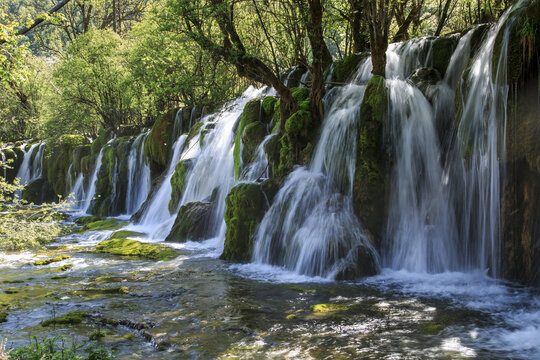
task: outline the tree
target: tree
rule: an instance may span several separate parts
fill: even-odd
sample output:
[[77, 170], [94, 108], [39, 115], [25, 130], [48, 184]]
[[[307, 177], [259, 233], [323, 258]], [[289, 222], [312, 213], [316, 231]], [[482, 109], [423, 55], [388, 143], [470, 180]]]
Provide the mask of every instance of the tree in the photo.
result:
[[[136, 89], [130, 81], [129, 74], [123, 54], [123, 40], [111, 30], [91, 30], [86, 34], [79, 36], [69, 48], [62, 60], [54, 72], [54, 76], [61, 95], [61, 100], [68, 109], [72, 109], [72, 116], [85, 116], [99, 122], [107, 129], [116, 131], [121, 124], [126, 124], [140, 119], [140, 113], [132, 105], [138, 95]], [[69, 116], [66, 120], [73, 121], [73, 117]], [[50, 121], [54, 121], [54, 114]], [[57, 115], [66, 115], [59, 112]], [[86, 119], [77, 119], [81, 121]]]
[[369, 28], [371, 56], [373, 67], [372, 73], [375, 75], [385, 76], [386, 56], [386, 52], [388, 45], [390, 23], [391, 23], [393, 16], [392, 12], [390, 10], [390, 0], [365, 0], [366, 8], [366, 15]]

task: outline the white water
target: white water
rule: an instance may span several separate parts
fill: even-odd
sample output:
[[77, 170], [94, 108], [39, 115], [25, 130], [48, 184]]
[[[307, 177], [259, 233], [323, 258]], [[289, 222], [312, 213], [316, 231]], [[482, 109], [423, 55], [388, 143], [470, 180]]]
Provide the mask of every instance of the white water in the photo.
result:
[[126, 201], [126, 213], [130, 215], [135, 213], [145, 201], [151, 189], [151, 179], [150, 168], [148, 160], [145, 158], [143, 150], [145, 141], [148, 133], [141, 133], [135, 140], [132, 145], [128, 159], [128, 183]]
[[39, 146], [38, 150], [36, 154], [32, 163], [30, 175], [30, 182], [34, 181], [41, 178], [42, 176], [43, 158], [45, 146], [45, 143], [40, 143]]
[[32, 161], [31, 161], [33, 150], [40, 144], [33, 144], [27, 152], [25, 149], [27, 145], [23, 144], [20, 148], [24, 153], [24, 157], [22, 162], [18, 170], [16, 177], [20, 179], [19, 184], [25, 186], [31, 181], [32, 175]]
[[96, 160], [96, 162], [89, 184], [89, 189], [85, 193], [85, 197], [83, 202], [82, 202], [80, 207], [84, 213], [87, 213], [91, 203], [95, 195], [97, 178], [102, 164], [103, 151], [105, 147], [103, 147], [100, 152]]
[[270, 264], [280, 266], [304, 275], [334, 278], [338, 273], [347, 269], [358, 261], [357, 255], [359, 249], [368, 252], [376, 259], [376, 253], [369, 241], [363, 234], [362, 228], [353, 211], [352, 202], [352, 182], [355, 170], [357, 129], [359, 118], [359, 107], [366, 87], [351, 85], [341, 89], [324, 122], [322, 134], [309, 167], [298, 168], [290, 174], [276, 196], [271, 207], [265, 215], [256, 233], [254, 246], [253, 261], [259, 264]]

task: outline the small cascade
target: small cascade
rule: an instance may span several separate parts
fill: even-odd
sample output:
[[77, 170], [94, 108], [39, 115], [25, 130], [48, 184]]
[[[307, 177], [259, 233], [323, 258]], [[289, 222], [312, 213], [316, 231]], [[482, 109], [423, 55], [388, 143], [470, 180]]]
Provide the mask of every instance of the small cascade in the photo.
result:
[[448, 182], [444, 180], [440, 161], [441, 153], [437, 136], [433, 122], [434, 118], [431, 105], [418, 89], [402, 79], [387, 80], [390, 104], [389, 124], [395, 156], [395, 163], [392, 178], [387, 234], [389, 245], [388, 252], [389, 260], [387, 265], [393, 268], [419, 272], [439, 272], [457, 268], [453, 262], [457, 261], [455, 223], [452, 210], [449, 205]]
[[224, 106], [220, 112], [206, 119], [215, 123], [214, 129], [205, 136], [204, 146], [201, 150], [186, 178], [186, 187], [180, 205], [195, 201], [203, 201], [213, 196], [214, 202], [212, 220], [208, 227], [208, 233], [224, 239], [225, 229], [224, 215], [225, 211], [225, 198], [230, 190], [235, 185], [233, 152], [234, 148], [234, 135], [233, 128], [245, 105], [250, 100], [264, 95], [268, 90], [267, 88], [256, 89], [250, 86], [238, 99]]
[[[6, 165], [6, 159], [5, 155], [3, 151], [0, 151], [2, 163], [4, 165]], [[5, 167], [3, 167], [3, 178], [6, 179], [7, 179], [7, 168]]]
[[70, 194], [73, 194], [72, 199], [75, 203], [71, 210], [82, 210], [86, 203], [86, 195], [84, 187], [84, 175], [81, 171], [77, 176], [71, 187]]
[[25, 150], [26, 144], [25, 144], [20, 147], [24, 153], [24, 157], [22, 162], [18, 170], [16, 177], [20, 179], [19, 184], [25, 186], [31, 181], [32, 169], [32, 154], [35, 149], [39, 144], [32, 145], [28, 151]]
[[43, 159], [44, 151], [45, 147], [45, 143], [40, 143], [39, 146], [38, 150], [36, 154], [33, 158], [32, 166], [31, 167], [31, 171], [30, 182], [34, 181], [42, 177]]
[[[149, 162], [145, 157], [143, 152], [145, 140], [149, 133], [141, 133], [132, 144], [128, 159], [128, 178], [126, 202], [126, 213], [129, 215], [134, 214], [140, 207], [143, 204], [149, 193], [151, 188], [151, 176]], [[177, 129], [177, 121], [175, 121], [175, 132]]]
[[267, 179], [269, 176], [268, 161], [266, 153], [264, 149], [267, 142], [275, 136], [278, 136], [275, 134], [269, 134], [265, 138], [258, 147], [256, 151], [256, 156], [254, 160], [248, 165], [245, 168], [242, 172], [240, 179], [243, 181], [256, 181], [260, 179]]
[[177, 112], [175, 116], [174, 125], [173, 123], [172, 139], [173, 143], [183, 132], [182, 124], [183, 118], [183, 114], [184, 108], [180, 108]]
[[186, 141], [188, 135], [184, 134], [179, 137], [174, 143], [172, 147], [172, 155], [165, 173], [156, 193], [153, 196], [150, 202], [144, 211], [140, 219], [139, 224], [146, 226], [159, 228], [161, 224], [167, 222], [171, 217], [167, 205], [172, 195], [171, 179], [174, 173], [177, 162], [180, 160]]
[[353, 211], [352, 198], [352, 186], [355, 169], [357, 128], [360, 117], [359, 106], [366, 86], [350, 85], [340, 90], [325, 120], [320, 140], [316, 147], [312, 161], [308, 167], [300, 167], [290, 174], [276, 196], [271, 207], [265, 215], [255, 235], [253, 259], [255, 263], [278, 265], [305, 275], [333, 278], [353, 269], [359, 263], [374, 272], [377, 266], [376, 252], [363, 233], [361, 225]]
[[96, 162], [89, 184], [89, 189], [85, 192], [85, 196], [84, 200], [81, 204], [80, 209], [86, 214], [91, 204], [91, 202], [95, 195], [96, 188], [96, 184], [99, 172], [101, 168], [103, 155], [103, 151], [105, 147], [103, 147], [100, 151], [98, 156]]

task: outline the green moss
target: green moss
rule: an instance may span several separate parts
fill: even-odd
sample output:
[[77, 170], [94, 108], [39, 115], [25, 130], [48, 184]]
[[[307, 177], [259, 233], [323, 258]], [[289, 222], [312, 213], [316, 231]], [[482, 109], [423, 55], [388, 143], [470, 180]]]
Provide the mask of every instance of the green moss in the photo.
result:
[[204, 124], [202, 122], [198, 122], [194, 124], [193, 124], [190, 130], [187, 138], [185, 143], [187, 144], [200, 133], [201, 129]]
[[120, 222], [114, 219], [106, 219], [104, 220], [99, 220], [94, 222], [90, 222], [84, 225], [79, 231], [79, 233], [83, 233], [89, 231], [115, 230], [116, 230], [127, 225], [127, 222]]
[[18, 279], [19, 280], [4, 280], [3, 283], [8, 284], [16, 284], [23, 283], [26, 281], [22, 280]]
[[274, 117], [275, 109], [275, 105], [277, 101], [276, 97], [271, 96], [267, 96], [263, 98], [262, 105], [263, 110], [264, 114], [264, 122], [268, 122]]
[[186, 185], [187, 175], [193, 164], [193, 162], [190, 158], [185, 160], [182, 160], [176, 164], [175, 171], [170, 181], [171, 183], [171, 198], [168, 205], [169, 211], [171, 213], [175, 212], [184, 193], [185, 187]]
[[266, 200], [260, 185], [256, 184], [240, 184], [232, 188], [226, 198], [226, 204], [225, 221], [227, 226], [225, 240], [224, 250], [221, 256], [221, 259], [237, 262], [245, 262], [250, 260], [253, 246], [255, 231], [263, 216], [266, 209]]
[[174, 224], [165, 241], [184, 242], [189, 240], [196, 241], [207, 239], [211, 235], [208, 230], [211, 219], [213, 204], [209, 202], [190, 202], [180, 207]]
[[9, 294], [15, 294], [19, 292], [19, 289], [14, 287], [7, 287], [9, 288], [4, 288], [4, 293]]
[[348, 56], [341, 60], [335, 62], [334, 65], [332, 80], [336, 82], [347, 82], [349, 79], [355, 72], [359, 64], [365, 57], [365, 55], [359, 54], [353, 54]]
[[96, 159], [102, 147], [108, 142], [111, 137], [112, 133], [111, 135], [109, 132], [102, 128], [100, 128], [98, 133], [98, 137], [92, 142], [91, 147], [91, 153], [93, 158]]
[[4, 312], [0, 312], [0, 323], [2, 323], [7, 322], [7, 318], [8, 314]]
[[86, 225], [90, 223], [96, 222], [100, 220], [101, 220], [101, 218], [96, 216], [84, 216], [86, 217], [82, 217], [76, 220], [75, 223], [79, 225]]
[[51, 278], [49, 279], [54, 280], [58, 280], [65, 279], [69, 276], [65, 275], [54, 275], [56, 276], [51, 276]]
[[249, 124], [245, 127], [244, 134], [242, 138], [243, 145], [242, 154], [242, 158], [243, 164], [248, 164], [253, 161], [257, 154], [257, 149], [260, 144], [264, 139], [267, 134], [266, 126], [262, 122], [257, 121]]
[[117, 231], [112, 234], [109, 238], [110, 239], [123, 239], [133, 237], [143, 236], [145, 234], [139, 232], [124, 230], [120, 230], [122, 231]]
[[348, 305], [336, 304], [329, 303], [327, 304], [318, 304], [310, 306], [311, 311], [321, 313], [330, 312], [343, 311], [348, 309]]
[[144, 154], [156, 163], [164, 167], [167, 166], [167, 162], [170, 150], [172, 146], [172, 132], [174, 121], [176, 114], [176, 109], [171, 109], [157, 118], [144, 144]]
[[270, 177], [274, 177], [277, 176], [280, 159], [280, 140], [279, 135], [275, 134], [264, 144], [264, 150], [267, 157], [269, 169]]
[[418, 331], [422, 334], [431, 335], [436, 335], [440, 333], [444, 328], [444, 326], [443, 325], [431, 322], [423, 322], [417, 325], [419, 326], [417, 327]]
[[59, 272], [63, 272], [68, 270], [72, 268], [75, 265], [73, 264], [66, 264], [62, 266], [61, 267], [56, 269], [55, 271]]
[[242, 162], [240, 156], [244, 131], [247, 125], [259, 121], [260, 117], [261, 99], [257, 98], [250, 101], [246, 104], [243, 110], [239, 125], [237, 131], [234, 149], [233, 153], [234, 161], [235, 174], [235, 178], [238, 179], [241, 171]]
[[294, 314], [290, 314], [286, 316], [286, 319], [289, 320], [297, 319], [297, 315]]
[[141, 242], [129, 239], [110, 239], [112, 240], [101, 241], [96, 247], [97, 252], [106, 253], [117, 255], [141, 257], [159, 261], [166, 261], [175, 258], [180, 254], [175, 250], [160, 244], [141, 243]]
[[44, 152], [44, 159], [43, 161], [44, 167], [43, 171], [55, 194], [65, 196], [68, 190], [66, 185], [67, 173], [70, 165], [71, 165], [73, 152], [75, 148], [84, 144], [87, 142], [86, 138], [81, 135], [64, 135], [56, 139], [48, 139]]
[[44, 327], [47, 327], [51, 325], [59, 325], [57, 324], [72, 325], [82, 323], [83, 320], [87, 313], [86, 311], [75, 311], [67, 314], [56, 317], [52, 319], [43, 321], [39, 324]]
[[114, 333], [113, 331], [109, 330], [99, 330], [101, 329], [93, 331], [88, 338], [93, 341], [98, 340], [107, 336], [113, 335]]
[[37, 266], [47, 265], [52, 263], [55, 262], [59, 262], [72, 257], [68, 255], [61, 255], [52, 258], [36, 261], [33, 264]]
[[292, 96], [297, 103], [299, 103], [308, 99], [309, 97], [309, 92], [308, 88], [303, 88], [298, 87], [290, 89], [291, 93]]

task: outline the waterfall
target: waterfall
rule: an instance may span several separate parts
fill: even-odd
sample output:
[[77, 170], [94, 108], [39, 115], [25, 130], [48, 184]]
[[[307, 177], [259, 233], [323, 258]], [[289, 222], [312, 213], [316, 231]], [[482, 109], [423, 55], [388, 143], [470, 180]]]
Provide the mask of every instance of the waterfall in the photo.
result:
[[301, 167], [293, 171], [286, 179], [261, 223], [255, 235], [253, 261], [258, 263], [278, 265], [305, 275], [333, 278], [358, 262], [358, 254], [363, 252], [376, 259], [376, 252], [368, 240], [363, 234], [362, 227], [353, 211], [352, 196], [352, 187], [355, 170], [356, 156], [357, 126], [360, 116], [359, 112], [365, 86], [350, 85], [341, 89], [325, 119], [321, 137], [316, 147], [312, 161], [307, 168]]
[[102, 147], [96, 160], [96, 162], [89, 184], [89, 188], [87, 192], [85, 192], [86, 195], [83, 202], [81, 204], [81, 208], [84, 213], [88, 213], [87, 212], [90, 206], [91, 202], [95, 195], [97, 178], [101, 167], [104, 147]]
[[[256, 181], [260, 179], [267, 179], [269, 176], [268, 161], [266, 153], [264, 150], [266, 143], [275, 136], [278, 136], [275, 134], [271, 134], [266, 136], [256, 150], [256, 156], [254, 160], [249, 164], [245, 168], [242, 172], [240, 179], [243, 181]], [[241, 159], [241, 153], [240, 156]]]
[[[385, 264], [393, 268], [419, 272], [439, 272], [449, 270], [469, 271], [475, 269], [487, 270], [495, 277], [500, 273], [501, 223], [501, 177], [505, 175], [501, 164], [504, 160], [506, 118], [508, 90], [506, 83], [506, 52], [508, 44], [510, 23], [507, 12], [490, 30], [486, 39], [468, 69], [462, 76], [457, 100], [461, 103], [462, 111], [457, 120], [458, 128], [456, 138], [448, 135], [452, 126], [453, 98], [462, 70], [466, 67], [470, 53], [470, 42], [475, 28], [461, 38], [451, 58], [445, 78], [436, 85], [428, 87], [426, 94], [434, 105], [429, 103], [419, 90], [404, 81], [412, 67], [406, 64], [415, 63], [418, 67], [429, 63], [429, 57], [418, 63], [417, 48], [411, 47], [413, 54], [409, 55], [403, 46], [397, 45], [390, 48], [387, 72], [392, 77], [387, 82], [390, 111], [389, 127], [395, 159], [392, 175], [389, 215], [383, 249]], [[503, 30], [500, 54], [494, 54], [495, 37]], [[498, 66], [493, 77], [492, 56], [499, 56]], [[444, 138], [437, 139], [436, 124], [444, 130]], [[397, 48], [402, 50], [402, 57], [394, 55]]]
[[34, 157], [31, 168], [31, 171], [30, 182], [34, 181], [42, 177], [43, 159], [44, 151], [45, 147], [45, 143], [40, 143], [39, 146], [38, 151]]
[[387, 234], [390, 244], [388, 265], [393, 268], [404, 268], [411, 271], [422, 272], [431, 271], [440, 272], [456, 267], [451, 264], [457, 260], [455, 226], [452, 210], [449, 205], [448, 185], [444, 180], [442, 167], [440, 161], [441, 153], [433, 121], [434, 117], [431, 106], [419, 90], [402, 79], [387, 80], [390, 105], [389, 124], [395, 156], [395, 163], [392, 178]]
[[[32, 177], [32, 154], [35, 148], [41, 144], [33, 144], [28, 151], [25, 150], [26, 144], [25, 144], [20, 147], [24, 153], [24, 157], [22, 162], [18, 170], [16, 177], [20, 179], [19, 184], [25, 186], [31, 181]], [[20, 190], [19, 192], [20, 196]]]
[[[130, 215], [135, 213], [145, 201], [151, 189], [151, 178], [149, 162], [144, 155], [144, 143], [148, 134], [147, 132], [139, 135], [132, 144], [128, 159], [128, 180], [126, 202], [126, 213]], [[176, 128], [176, 120], [175, 122], [175, 130]]]
[[168, 221], [171, 217], [167, 205], [171, 197], [172, 189], [170, 181], [174, 173], [176, 165], [179, 160], [187, 138], [187, 135], [184, 134], [175, 141], [172, 147], [172, 155], [167, 170], [160, 183], [157, 191], [144, 211], [139, 222], [142, 225], [155, 227]]

